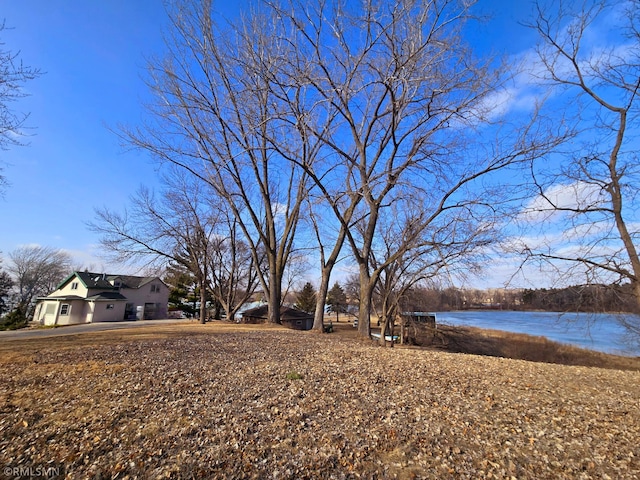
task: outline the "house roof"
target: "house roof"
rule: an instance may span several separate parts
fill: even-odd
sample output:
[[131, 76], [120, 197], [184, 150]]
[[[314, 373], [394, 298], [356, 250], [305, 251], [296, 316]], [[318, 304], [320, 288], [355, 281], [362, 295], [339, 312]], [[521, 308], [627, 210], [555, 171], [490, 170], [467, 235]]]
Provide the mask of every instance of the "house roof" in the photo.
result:
[[[282, 306], [280, 309], [280, 317], [282, 321], [286, 321], [300, 319], [306, 319], [313, 318], [313, 316], [303, 311], [288, 307]], [[243, 312], [243, 317], [261, 318], [268, 319], [268, 305], [264, 305], [259, 307], [252, 309]]]
[[35, 299], [39, 301], [42, 300], [50, 300], [67, 301], [80, 300], [84, 300], [84, 297], [83, 297], [76, 295], [63, 295], [59, 296], [52, 296], [42, 297], [38, 297]]
[[127, 300], [127, 298], [118, 292], [103, 292], [94, 295], [88, 296], [85, 300], [101, 301], [106, 300]]
[[86, 301], [90, 301], [127, 300], [127, 298], [115, 290], [110, 292], [103, 292], [93, 295], [87, 297], [83, 297], [76, 295], [64, 295], [56, 296], [38, 297], [37, 300], [46, 300], [69, 301], [79, 300]]
[[[57, 288], [60, 289], [74, 278], [78, 278], [86, 288], [90, 289], [113, 290], [117, 290], [120, 288], [128, 288], [137, 289], [155, 280], [159, 280], [159, 277], [145, 277], [126, 275], [119, 275], [111, 274], [75, 271], [64, 280], [60, 284]], [[114, 286], [115, 279], [120, 281], [120, 286]]]
[[159, 277], [145, 277], [125, 275], [107, 275], [107, 279], [112, 281], [118, 279], [121, 281], [123, 287], [128, 288], [139, 288], [155, 280], [159, 280]]

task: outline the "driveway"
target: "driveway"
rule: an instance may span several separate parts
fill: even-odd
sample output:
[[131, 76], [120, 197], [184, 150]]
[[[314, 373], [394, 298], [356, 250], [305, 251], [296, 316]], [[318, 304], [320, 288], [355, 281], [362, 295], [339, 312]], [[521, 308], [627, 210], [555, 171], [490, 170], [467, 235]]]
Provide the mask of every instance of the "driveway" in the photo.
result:
[[124, 321], [120, 322], [103, 322], [64, 326], [60, 326], [56, 328], [26, 329], [11, 331], [0, 331], [0, 342], [18, 339], [41, 338], [80, 334], [84, 333], [129, 328], [144, 327], [160, 325], [167, 325], [179, 323], [194, 323], [194, 320], [176, 319], [164, 319], [159, 320]]

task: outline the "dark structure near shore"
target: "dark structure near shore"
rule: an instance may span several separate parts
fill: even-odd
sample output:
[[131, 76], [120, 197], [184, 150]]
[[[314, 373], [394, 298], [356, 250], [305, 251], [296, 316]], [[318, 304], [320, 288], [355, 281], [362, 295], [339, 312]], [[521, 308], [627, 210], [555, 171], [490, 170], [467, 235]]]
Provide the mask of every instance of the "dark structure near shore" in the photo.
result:
[[[282, 306], [280, 309], [280, 318], [282, 325], [286, 326], [289, 328], [299, 330], [311, 330], [313, 326], [313, 316], [305, 312], [296, 309]], [[242, 315], [242, 323], [254, 324], [267, 322], [268, 318], [268, 306], [264, 305], [256, 308], [245, 311]]]
[[427, 330], [431, 331], [437, 329], [436, 318], [436, 314], [429, 312], [401, 312], [401, 329], [400, 342], [403, 344], [409, 343], [410, 344], [416, 343], [418, 337]]

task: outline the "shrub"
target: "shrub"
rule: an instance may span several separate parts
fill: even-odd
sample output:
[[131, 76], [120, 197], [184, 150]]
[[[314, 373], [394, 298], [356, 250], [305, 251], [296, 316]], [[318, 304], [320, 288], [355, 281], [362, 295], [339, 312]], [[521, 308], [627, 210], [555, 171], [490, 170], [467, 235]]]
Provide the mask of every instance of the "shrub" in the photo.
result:
[[18, 306], [4, 317], [0, 322], [0, 330], [14, 330], [26, 327], [28, 322], [28, 320], [25, 314], [23, 306]]

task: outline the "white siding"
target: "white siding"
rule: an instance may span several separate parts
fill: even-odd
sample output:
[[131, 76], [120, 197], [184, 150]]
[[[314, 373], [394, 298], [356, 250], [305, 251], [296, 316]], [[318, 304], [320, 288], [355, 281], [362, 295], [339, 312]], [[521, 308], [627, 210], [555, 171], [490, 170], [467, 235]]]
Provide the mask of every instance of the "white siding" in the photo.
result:
[[46, 325], [67, 325], [85, 323], [85, 302], [82, 300], [74, 300], [70, 301], [66, 300], [49, 300], [43, 301], [36, 312], [37, 316], [36, 320]]
[[[138, 289], [122, 289], [121, 293], [127, 298], [127, 302], [134, 303], [135, 308], [142, 307], [140, 311], [144, 311], [144, 306], [148, 303], [157, 304], [156, 309], [155, 318], [167, 318], [168, 314], [168, 301], [169, 289], [165, 284], [158, 280], [153, 281], [144, 285]], [[155, 291], [152, 292], [152, 284]]]
[[[61, 289], [57, 290], [50, 295], [53, 296], [61, 296], [76, 295], [82, 297], [87, 297], [87, 289], [77, 277], [73, 277], [66, 285], [64, 285]], [[77, 288], [73, 288], [74, 284]]]
[[[120, 321], [124, 320], [125, 303], [127, 302], [120, 300], [109, 300], [105, 301], [86, 302], [92, 306], [93, 315], [92, 320], [93, 323], [101, 322]], [[112, 308], [107, 308], [108, 306], [112, 306]]]

